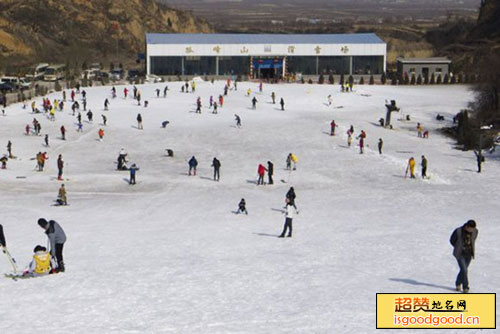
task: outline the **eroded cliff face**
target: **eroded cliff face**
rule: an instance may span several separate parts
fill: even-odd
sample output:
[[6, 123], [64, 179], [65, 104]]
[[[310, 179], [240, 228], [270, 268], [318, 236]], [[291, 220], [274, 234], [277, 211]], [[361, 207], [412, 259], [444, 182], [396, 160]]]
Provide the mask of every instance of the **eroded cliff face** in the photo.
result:
[[144, 50], [145, 32], [171, 32], [175, 33], [212, 32], [207, 23], [185, 12], [169, 8], [152, 0], [2, 0], [0, 4], [0, 56], [11, 63], [17, 59], [27, 61], [66, 61], [72, 58], [101, 58], [119, 58], [132, 57]]

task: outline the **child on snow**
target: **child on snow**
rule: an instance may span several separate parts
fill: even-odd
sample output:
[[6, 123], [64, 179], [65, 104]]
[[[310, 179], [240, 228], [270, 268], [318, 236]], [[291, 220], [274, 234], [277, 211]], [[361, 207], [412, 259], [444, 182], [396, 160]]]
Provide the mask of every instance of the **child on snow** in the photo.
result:
[[238, 209], [236, 213], [236, 214], [243, 213], [247, 214], [248, 216], [248, 213], [246, 209], [246, 203], [244, 198], [242, 198], [238, 205], [239, 208]]
[[58, 193], [58, 197], [56, 201], [58, 205], [67, 205], [67, 200], [65, 186], [63, 183], [59, 189]]
[[27, 269], [22, 273], [23, 277], [37, 277], [47, 275], [51, 273], [54, 273], [57, 266], [55, 262], [52, 258], [50, 254], [45, 247], [38, 245], [34, 249], [34, 253], [33, 258]]

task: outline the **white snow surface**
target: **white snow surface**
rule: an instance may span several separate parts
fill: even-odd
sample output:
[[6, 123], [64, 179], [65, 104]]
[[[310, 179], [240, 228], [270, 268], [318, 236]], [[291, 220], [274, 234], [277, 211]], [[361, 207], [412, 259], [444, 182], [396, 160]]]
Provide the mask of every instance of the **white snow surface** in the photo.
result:
[[[10, 139], [16, 160], [9, 160], [7, 170], [0, 170], [0, 199], [3, 224], [9, 250], [22, 267], [30, 262], [35, 244], [46, 245], [47, 238], [36, 222], [41, 217], [58, 221], [66, 233], [65, 255], [66, 273], [28, 280], [0, 279], [0, 333], [307, 333], [380, 333], [376, 328], [376, 292], [452, 293], [458, 268], [448, 240], [453, 230], [473, 218], [478, 224], [477, 254], [469, 269], [471, 292], [498, 292], [500, 284], [498, 197], [500, 186], [498, 171], [500, 155], [487, 155], [482, 174], [476, 173], [475, 154], [456, 149], [454, 140], [440, 134], [439, 127], [450, 125], [452, 116], [474, 98], [467, 86], [396, 87], [392, 86], [356, 86], [353, 93], [339, 93], [337, 85], [264, 84], [264, 92], [258, 92], [258, 83], [239, 83], [237, 91], [231, 90], [217, 116], [207, 108], [210, 94], [216, 101], [226, 82], [198, 82], [195, 93], [181, 93], [182, 82], [137, 85], [149, 107], [139, 106], [130, 98], [123, 98], [123, 86], [116, 86], [118, 97], [112, 100], [110, 87], [86, 88], [89, 108], [94, 112], [94, 124], [89, 124], [82, 110], [84, 133], [77, 132], [69, 101], [53, 122], [18, 103], [6, 108], [6, 117], [0, 117], [0, 141], [3, 150]], [[295, 187], [300, 214], [293, 219], [294, 237], [277, 239], [283, 227], [284, 197], [290, 186]], [[55, 180], [57, 155], [62, 154], [66, 163], [64, 174], [70, 207], [53, 207], [61, 181]], [[385, 116], [385, 100], [396, 99], [404, 115], [411, 114], [411, 121], [401, 121], [401, 114], [393, 114], [394, 130], [380, 128], [378, 119]], [[131, 162], [138, 164], [137, 185], [128, 185], [128, 172], [115, 170], [119, 149], [126, 148]], [[272, 160], [275, 166], [274, 185], [256, 186], [257, 165]], [[356, 137], [363, 128], [367, 134], [366, 154], [360, 154], [356, 139], [348, 149], [346, 131], [352, 123]], [[42, 124], [42, 135], [50, 135], [50, 148], [44, 147], [43, 136], [24, 136], [24, 128], [35, 116]], [[412, 155], [417, 161], [417, 180], [404, 178], [406, 165]], [[37, 151], [49, 152], [45, 172], [34, 171]], [[299, 157], [298, 168], [290, 174], [285, 169], [285, 159], [291, 151]], [[419, 166], [422, 153], [428, 158], [430, 180], [421, 180]], [[199, 161], [198, 176], [187, 176], [187, 161], [194, 154]], [[220, 182], [213, 182], [211, 162], [214, 156], [222, 162]], [[418, 138], [415, 129], [418, 121], [430, 132], [429, 139]], [[249, 215], [235, 215], [240, 198], [245, 198]], [[285, 99], [285, 112], [271, 102], [271, 92]], [[251, 110], [251, 97], [245, 96], [249, 87], [258, 100], [257, 110]], [[332, 118], [339, 124], [335, 138], [328, 135]], [[0, 273], [12, 270], [1, 253]], [[203, 114], [195, 114], [197, 96], [202, 97]], [[145, 130], [136, 129], [136, 117], [141, 112]], [[67, 141], [60, 140], [59, 126], [67, 127]], [[378, 137], [385, 141], [383, 156], [377, 152]], [[234, 113], [242, 117], [242, 129], [235, 127]], [[98, 128], [105, 128], [104, 141], [98, 141]], [[110, 99], [110, 111], [103, 111], [104, 98]], [[101, 113], [107, 114], [108, 126], [101, 125]], [[51, 100], [63, 98], [61, 92], [48, 95]], [[447, 117], [443, 123], [435, 120], [437, 112]], [[166, 157], [167, 147], [175, 151], [175, 158]], [[333, 94], [333, 106], [327, 106], [327, 95]], [[166, 84], [170, 89], [165, 99], [161, 95]], [[165, 129], [160, 127], [163, 120], [171, 121]], [[157, 99], [155, 88], [162, 89]]]

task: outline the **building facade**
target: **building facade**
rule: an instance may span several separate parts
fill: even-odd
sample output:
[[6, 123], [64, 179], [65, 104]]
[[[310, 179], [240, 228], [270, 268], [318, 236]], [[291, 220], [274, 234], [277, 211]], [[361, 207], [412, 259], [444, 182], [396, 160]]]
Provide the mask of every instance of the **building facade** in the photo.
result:
[[152, 34], [146, 34], [146, 64], [147, 74], [166, 75], [208, 75], [212, 76], [247, 75], [253, 78], [276, 78], [283, 77], [290, 73], [300, 73], [304, 75], [335, 74], [382, 74], [386, 69], [386, 44], [376, 34], [317, 34], [313, 35], [253, 34]]
[[434, 58], [406, 58], [408, 59], [400, 58], [397, 59], [397, 70], [398, 74], [402, 75], [406, 74], [411, 77], [412, 75], [431, 78], [432, 74], [436, 75], [435, 76], [439, 75], [443, 76], [449, 73], [449, 68], [452, 61], [444, 57], [436, 57]]

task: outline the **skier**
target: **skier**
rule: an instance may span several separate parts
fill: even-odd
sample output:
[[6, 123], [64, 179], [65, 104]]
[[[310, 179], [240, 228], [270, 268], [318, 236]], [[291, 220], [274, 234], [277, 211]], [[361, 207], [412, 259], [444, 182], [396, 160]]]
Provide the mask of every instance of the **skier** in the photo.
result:
[[158, 88], [156, 88], [155, 92], [156, 90], [156, 95], [158, 99], [160, 94], [160, 89]]
[[63, 124], [60, 129], [61, 135], [62, 136], [62, 140], [66, 140], [65, 136], [66, 130]]
[[136, 184], [136, 180], [135, 175], [136, 177], [136, 171], [139, 170], [139, 166], [138, 168], [134, 162], [129, 169], [130, 173], [130, 178], [129, 183], [130, 185], [134, 185]]
[[62, 184], [58, 191], [58, 197], [56, 201], [58, 205], [67, 205], [67, 199], [65, 186], [66, 185]]
[[262, 80], [259, 84], [259, 91], [262, 92], [263, 90], [263, 84]]
[[247, 96], [250, 97], [252, 91], [251, 88], [248, 88], [247, 92]]
[[139, 91], [137, 91], [136, 97], [138, 104], [139, 107], [141, 104], [141, 92]]
[[228, 94], [228, 89], [229, 89], [228, 85], [225, 85], [224, 90], [224, 94], [222, 95], [227, 96]]
[[185, 84], [185, 92], [188, 93], [189, 91], [189, 84], [187, 81]]
[[12, 153], [12, 144], [10, 140], [9, 139], [7, 146], [8, 158], [12, 158], [10, 159], [14, 158], [13, 154]]
[[197, 106], [196, 113], [201, 113], [202, 102], [201, 101], [201, 97], [198, 97], [196, 103]]
[[192, 156], [188, 163], [189, 165], [189, 176], [191, 176], [191, 172], [193, 171], [194, 172], [194, 176], [196, 176], [196, 171], [198, 163], [195, 157], [196, 156]]
[[423, 179], [427, 178], [426, 172], [427, 170], [427, 160], [425, 156], [423, 154], [421, 157], [422, 161], [421, 162], [421, 171], [422, 177]]
[[328, 104], [328, 106], [331, 106], [332, 104], [332, 96], [330, 95], [329, 94], [327, 98]]
[[456, 279], [456, 290], [468, 293], [470, 288], [468, 278], [468, 267], [475, 254], [475, 243], [478, 233], [476, 226], [476, 222], [473, 220], [469, 220], [461, 227], [455, 229], [450, 238], [450, 244], [454, 247], [453, 252], [454, 257], [456, 258], [460, 269], [460, 271]]
[[214, 169], [214, 181], [219, 181], [220, 177], [220, 170], [221, 164], [219, 160], [215, 157], [213, 159], [212, 166]]
[[264, 185], [264, 180], [265, 172], [268, 170], [261, 164], [259, 164], [258, 169], [258, 180], [257, 185]]
[[3, 227], [0, 223], [0, 246], [4, 249], [2, 249], [4, 253], [6, 252], [5, 249], [7, 245], [6, 246], [6, 242], [3, 230]]
[[65, 272], [65, 266], [63, 258], [63, 248], [66, 241], [66, 236], [64, 231], [58, 223], [51, 219], [48, 223], [43, 217], [37, 220], [39, 226], [44, 229], [50, 243], [50, 252], [52, 256], [56, 258], [57, 267], [55, 272]]
[[77, 119], [78, 123], [81, 123], [82, 117], [80, 112], [78, 112]]
[[72, 90], [70, 96], [71, 94], [71, 98], [72, 102], [74, 102], [75, 94], [74, 90]]
[[163, 121], [162, 124], [162, 128], [166, 128], [166, 127], [169, 123], [169, 121]]
[[63, 159], [61, 154], [59, 154], [57, 162], [58, 172], [58, 180], [62, 180], [63, 171], [64, 163]]
[[126, 99], [128, 94], [128, 89], [125, 87], [123, 91], [124, 95], [125, 100]]
[[218, 113], [218, 107], [217, 102], [214, 102], [213, 105], [213, 112], [211, 113], [216, 114]]
[[244, 214], [248, 215], [248, 213], [246, 209], [246, 203], [244, 198], [242, 198], [239, 203], [238, 205], [238, 209], [236, 213], [237, 214], [242, 213], [246, 213]]
[[138, 124], [137, 128], [142, 130], [143, 128], [142, 121], [142, 117], [140, 113], [139, 112], [136, 119]]
[[417, 132], [417, 136], [420, 138], [422, 138], [423, 128], [420, 123], [417, 123], [417, 128], [416, 126]]
[[57, 264], [48, 252], [46, 248], [42, 246], [38, 245], [33, 250], [34, 254], [32, 260], [26, 269], [22, 272], [22, 277], [38, 277], [47, 275], [56, 272]]
[[254, 96], [252, 100], [252, 109], [256, 109], [256, 103], [258, 102], [255, 96]]
[[409, 170], [410, 172], [410, 178], [415, 179], [415, 167], [416, 163], [413, 157], [411, 157], [408, 162], [408, 163], [405, 174], [405, 178], [407, 177], [408, 173]]
[[104, 102], [104, 110], [108, 110], [108, 108], [109, 104], [110, 104], [108, 99], [106, 98]]
[[101, 116], [103, 121], [103, 125], [106, 126], [107, 124], [107, 116], [103, 114]]
[[477, 167], [478, 170], [476, 171], [479, 173], [481, 173], [481, 165], [485, 160], [484, 156], [482, 154], [481, 150], [477, 150], [479, 151], [474, 151], [475, 155], [476, 155]]
[[101, 142], [104, 136], [104, 131], [101, 127], [98, 132], [99, 140], [100, 138]]
[[366, 134], [363, 129], [360, 134], [357, 138], [358, 140], [359, 138], [360, 154], [362, 154], [364, 153], [364, 141], [366, 137]]
[[221, 95], [219, 95], [219, 104], [222, 109], [224, 102], [224, 97]]
[[77, 127], [77, 132], [83, 132], [83, 124], [81, 121], [77, 123], [78, 129]]
[[298, 212], [294, 205], [292, 205], [288, 199], [286, 199], [285, 216], [285, 222], [283, 230], [279, 238], [284, 238], [287, 231], [288, 230], [287, 238], [288, 237], [292, 237], [292, 222], [294, 215], [294, 210], [297, 215], [299, 213]]
[[166, 98], [167, 97], [167, 93], [169, 89], [168, 90], [168, 86], [165, 86], [164, 90], [163, 91], [163, 97]]
[[292, 158], [291, 160], [292, 153], [289, 153], [289, 154], [286, 159], [286, 168], [287, 170], [291, 170], [291, 166]]
[[[83, 107], [83, 111], [86, 111], [87, 101], [84, 97], [82, 103]], [[77, 103], [76, 101], [75, 103]]]
[[2, 158], [0, 158], [1, 165], [1, 169], [6, 169], [7, 167], [8, 156], [7, 155], [3, 155], [5, 156], [2, 156]]
[[273, 181], [274, 165], [271, 161], [267, 161], [268, 169], [268, 184], [272, 185], [274, 183]]
[[112, 90], [112, 98], [116, 98], [116, 90], [115, 86], [113, 86], [111, 92]]
[[272, 100], [272, 103], [275, 104], [276, 100], [275, 102], [276, 96], [275, 92], [272, 92], [271, 96]]
[[287, 199], [290, 204], [296, 208], [295, 201], [296, 195], [293, 187], [290, 187], [290, 188], [286, 194], [285, 198]]
[[92, 123], [93, 119], [93, 114], [91, 110], [89, 108], [89, 110], [86, 115], [87, 115], [88, 119], [88, 122], [91, 123]]
[[46, 148], [47, 147], [49, 147], [49, 136], [50, 135], [46, 134], [44, 140]]
[[379, 154], [382, 154], [383, 145], [383, 141], [382, 138], [379, 138], [378, 145]]
[[25, 127], [25, 133], [26, 135], [30, 135], [30, 126], [28, 123]]
[[239, 129], [240, 128], [242, 124], [241, 123], [241, 119], [239, 115], [235, 114], [234, 117], [235, 115], [236, 125]]
[[193, 94], [196, 90], [196, 82], [194, 81], [192, 81], [191, 86]]
[[335, 120], [332, 120], [331, 124], [330, 122], [331, 130], [330, 135], [333, 136], [335, 136], [335, 128], [337, 127], [337, 123], [336, 125]]
[[282, 112], [283, 111], [285, 110], [284, 107], [285, 103], [283, 98], [281, 98], [280, 103]]
[[119, 155], [117, 161], [117, 169], [120, 170], [126, 170], [127, 168], [126, 163], [128, 162], [126, 159], [127, 155], [126, 151], [122, 148], [119, 153]]
[[213, 105], [213, 101], [214, 103], [213, 98], [213, 96], [211, 95], [209, 99], [209, 101], [210, 109]]

